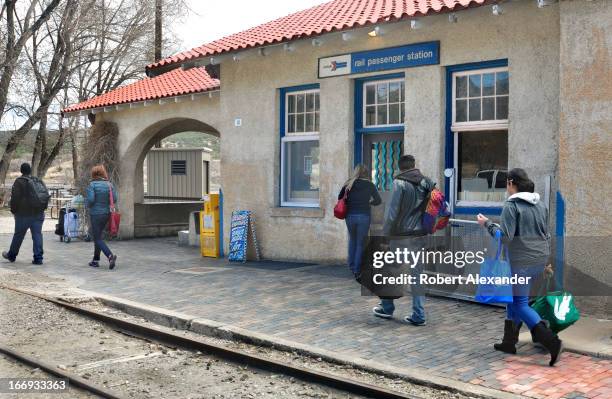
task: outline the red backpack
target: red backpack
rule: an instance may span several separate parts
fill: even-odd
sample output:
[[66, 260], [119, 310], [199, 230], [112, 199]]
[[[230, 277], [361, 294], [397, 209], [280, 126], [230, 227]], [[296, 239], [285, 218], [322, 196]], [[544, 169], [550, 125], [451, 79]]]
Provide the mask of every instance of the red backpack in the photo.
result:
[[424, 200], [424, 210], [422, 218], [422, 227], [428, 234], [432, 234], [439, 230], [444, 228], [448, 225], [450, 217], [450, 213], [448, 210], [448, 204], [445, 200], [444, 194], [436, 188], [433, 188]]

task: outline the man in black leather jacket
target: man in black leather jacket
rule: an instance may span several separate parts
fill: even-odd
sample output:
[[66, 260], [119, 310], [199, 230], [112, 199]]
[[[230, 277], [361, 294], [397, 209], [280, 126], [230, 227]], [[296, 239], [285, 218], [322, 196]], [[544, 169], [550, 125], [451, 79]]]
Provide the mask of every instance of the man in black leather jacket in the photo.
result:
[[[398, 249], [412, 251], [419, 251], [425, 248], [427, 234], [422, 226], [422, 217], [424, 210], [425, 202], [435, 183], [415, 168], [415, 158], [411, 155], [403, 155], [399, 161], [400, 172], [394, 177], [392, 192], [390, 200], [386, 207], [383, 229], [383, 233], [389, 240], [389, 250], [394, 251]], [[424, 294], [421, 284], [411, 284], [411, 292], [413, 299], [413, 314], [405, 318], [407, 322], [419, 326], [425, 325]], [[395, 308], [392, 297], [402, 296], [403, 291], [398, 293], [398, 287], [384, 287], [385, 296], [381, 296], [381, 303], [373, 309], [374, 315], [383, 318], [391, 318]], [[390, 273], [398, 275], [409, 265], [411, 274], [418, 282], [418, 276], [423, 270], [423, 265], [388, 264], [383, 267], [394, 269], [395, 273]]]

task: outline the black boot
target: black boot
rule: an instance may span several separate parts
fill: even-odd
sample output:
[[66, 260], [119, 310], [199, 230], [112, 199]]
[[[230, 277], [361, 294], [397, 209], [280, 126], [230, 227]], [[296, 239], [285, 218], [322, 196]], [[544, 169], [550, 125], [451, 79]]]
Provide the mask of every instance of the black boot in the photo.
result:
[[511, 320], [505, 320], [504, 327], [504, 333], [503, 337], [502, 342], [494, 345], [494, 349], [503, 352], [512, 354], [516, 354], [516, 344], [518, 341], [518, 337], [522, 322], [517, 325]]
[[541, 321], [531, 330], [538, 343], [544, 346], [550, 353], [551, 359], [548, 366], [553, 366], [559, 359], [563, 349], [562, 341]]
[[536, 346], [540, 346], [541, 348], [541, 346], [538, 342], [533, 332], [533, 330], [530, 331], [531, 335], [531, 337], [532, 343]]

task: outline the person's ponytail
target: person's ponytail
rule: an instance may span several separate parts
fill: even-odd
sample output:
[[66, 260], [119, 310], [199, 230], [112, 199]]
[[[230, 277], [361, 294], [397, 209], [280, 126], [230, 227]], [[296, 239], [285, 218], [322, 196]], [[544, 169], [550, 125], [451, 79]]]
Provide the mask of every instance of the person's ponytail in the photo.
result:
[[369, 171], [366, 166], [362, 164], [358, 164], [355, 168], [351, 177], [346, 181], [344, 185], [349, 192], [352, 187], [356, 180], [360, 179], [367, 179], [369, 175]]

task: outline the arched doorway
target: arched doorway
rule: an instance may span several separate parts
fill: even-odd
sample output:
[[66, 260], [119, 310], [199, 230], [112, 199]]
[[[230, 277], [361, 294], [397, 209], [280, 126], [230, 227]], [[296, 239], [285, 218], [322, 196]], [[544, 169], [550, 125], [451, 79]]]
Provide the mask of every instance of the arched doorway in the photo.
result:
[[[201, 209], [203, 200], [196, 198], [180, 198], [176, 199], [166, 198], [146, 198], [145, 193], [145, 180], [144, 167], [145, 159], [156, 143], [174, 135], [185, 132], [192, 132], [220, 139], [219, 131], [210, 125], [198, 120], [189, 118], [174, 118], [160, 121], [148, 127], [133, 137], [126, 150], [121, 156], [121, 192], [120, 203], [123, 216], [122, 236], [126, 238], [175, 235], [177, 231], [186, 229], [189, 222], [189, 216], [192, 211]], [[156, 172], [148, 171], [147, 181], [155, 177], [150, 174]], [[126, 136], [120, 136], [120, 140], [127, 140]], [[218, 185], [208, 186], [214, 190]], [[171, 169], [171, 163], [166, 166]]]

